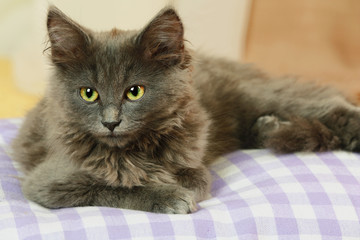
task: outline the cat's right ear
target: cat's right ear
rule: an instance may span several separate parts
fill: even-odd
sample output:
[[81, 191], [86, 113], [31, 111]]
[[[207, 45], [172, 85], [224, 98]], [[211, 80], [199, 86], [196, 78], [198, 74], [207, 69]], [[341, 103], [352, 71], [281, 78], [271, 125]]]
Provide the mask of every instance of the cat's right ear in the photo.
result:
[[166, 66], [180, 65], [182, 67], [186, 67], [190, 59], [184, 45], [184, 32], [183, 25], [178, 15], [174, 9], [167, 7], [160, 11], [156, 17], [143, 29], [137, 37], [137, 43], [142, 47], [142, 51], [145, 59], [159, 62]]
[[56, 65], [65, 66], [71, 66], [73, 63], [86, 58], [88, 54], [89, 45], [91, 41], [90, 31], [84, 28], [78, 24], [68, 17], [57, 8], [51, 5], [48, 11], [47, 22], [47, 26], [49, 39], [51, 46], [51, 58], [52, 62]]

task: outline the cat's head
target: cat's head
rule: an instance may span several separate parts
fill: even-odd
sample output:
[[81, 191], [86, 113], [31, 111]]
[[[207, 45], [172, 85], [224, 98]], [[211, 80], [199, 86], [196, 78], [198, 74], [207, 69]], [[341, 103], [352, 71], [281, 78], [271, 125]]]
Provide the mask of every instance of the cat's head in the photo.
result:
[[115, 29], [108, 32], [94, 32], [81, 26], [72, 20], [55, 7], [50, 7], [48, 14], [47, 24], [50, 46], [50, 58], [53, 64], [55, 72], [54, 76], [51, 80], [46, 97], [55, 114], [59, 113], [59, 118], [62, 124], [69, 124], [80, 132], [89, 134], [103, 142], [115, 146], [121, 146], [136, 137], [145, 135], [149, 132], [164, 130], [170, 124], [177, 124], [178, 112], [191, 98], [189, 83], [189, 73], [190, 57], [184, 45], [184, 36], [183, 26], [175, 10], [168, 8], [163, 10], [144, 28], [140, 31], [123, 31]]

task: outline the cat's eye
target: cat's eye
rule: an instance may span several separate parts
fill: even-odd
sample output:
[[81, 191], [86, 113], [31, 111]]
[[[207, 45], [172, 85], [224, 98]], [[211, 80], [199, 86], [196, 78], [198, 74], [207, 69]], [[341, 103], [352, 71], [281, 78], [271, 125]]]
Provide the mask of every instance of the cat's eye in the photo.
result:
[[134, 86], [132, 87], [127, 91], [126, 96], [129, 100], [134, 101], [138, 100], [143, 96], [145, 92], [145, 88], [142, 86]]
[[90, 102], [95, 102], [99, 97], [99, 95], [97, 91], [91, 88], [86, 87], [82, 87], [80, 90], [80, 95], [85, 101]]

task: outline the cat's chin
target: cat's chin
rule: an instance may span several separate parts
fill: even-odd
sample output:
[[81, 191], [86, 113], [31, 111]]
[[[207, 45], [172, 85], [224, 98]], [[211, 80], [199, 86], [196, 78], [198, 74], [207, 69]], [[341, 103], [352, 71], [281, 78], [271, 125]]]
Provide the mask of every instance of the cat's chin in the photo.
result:
[[125, 147], [124, 140], [119, 134], [115, 134], [111, 133], [112, 134], [106, 134], [97, 136], [97, 137], [100, 141], [101, 142], [111, 147]]

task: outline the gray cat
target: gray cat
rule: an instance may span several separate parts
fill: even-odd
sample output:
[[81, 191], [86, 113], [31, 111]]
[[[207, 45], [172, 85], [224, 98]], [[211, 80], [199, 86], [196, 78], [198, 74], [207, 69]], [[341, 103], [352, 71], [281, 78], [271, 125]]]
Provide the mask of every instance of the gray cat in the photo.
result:
[[360, 110], [333, 90], [300, 83], [293, 79], [273, 79], [250, 66], [224, 60], [209, 58], [190, 51], [184, 46], [183, 25], [175, 10], [171, 8], [164, 8], [142, 31], [123, 31], [115, 29], [108, 32], [97, 33], [79, 25], [53, 6], [49, 8], [47, 26], [51, 46], [49, 49], [54, 71], [45, 95], [39, 103], [28, 115], [14, 143], [14, 159], [19, 163], [25, 176], [22, 185], [25, 197], [48, 208], [83, 206], [105, 206], [165, 213], [188, 213], [196, 210], [196, 202], [203, 200], [208, 196], [211, 181], [207, 166], [219, 156], [240, 148], [270, 148], [278, 152], [344, 150], [359, 151]]

